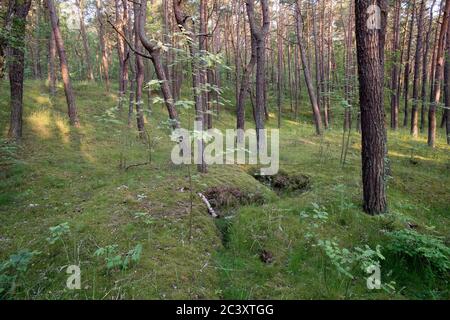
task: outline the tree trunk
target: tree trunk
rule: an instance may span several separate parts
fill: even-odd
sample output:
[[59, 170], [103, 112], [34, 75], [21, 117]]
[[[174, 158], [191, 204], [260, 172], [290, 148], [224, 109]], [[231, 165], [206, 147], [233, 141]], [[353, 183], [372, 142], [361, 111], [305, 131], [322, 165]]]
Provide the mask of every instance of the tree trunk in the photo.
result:
[[109, 72], [108, 53], [105, 40], [105, 34], [103, 22], [102, 4], [101, 0], [96, 0], [97, 19], [99, 24], [98, 29], [99, 42], [100, 46], [101, 54], [101, 67], [107, 91], [109, 92], [110, 89]]
[[[196, 122], [202, 124], [202, 128], [198, 128], [196, 129], [203, 132], [206, 116], [206, 106], [201, 86], [202, 83], [198, 58], [198, 53], [195, 47], [195, 30], [191, 30], [188, 26], [189, 17], [182, 11], [183, 0], [173, 0], [173, 5], [175, 17], [181, 31], [187, 32], [189, 37], [188, 44], [191, 59], [192, 77], [192, 88], [195, 102]], [[207, 173], [207, 166], [205, 161], [204, 152], [205, 143], [202, 138], [197, 139], [198, 151], [198, 157], [200, 164], [198, 164], [198, 171], [202, 173]]]
[[[250, 61], [244, 70], [242, 76], [239, 94], [238, 96], [237, 111], [237, 130], [245, 130], [245, 102], [247, 94], [249, 89], [249, 85], [250, 79], [254, 71], [256, 63], [256, 44], [254, 39], [252, 36], [252, 41], [253, 43], [251, 47], [252, 48], [252, 52]], [[238, 142], [241, 143], [243, 142], [244, 136], [238, 133]]]
[[256, 106], [255, 104], [256, 112], [256, 126], [258, 145], [258, 150], [265, 150], [265, 137], [261, 136], [262, 130], [264, 130], [265, 126], [266, 102], [265, 90], [266, 88], [266, 71], [265, 67], [266, 59], [266, 50], [265, 46], [266, 42], [266, 37], [270, 27], [269, 5], [267, 0], [260, 0], [262, 26], [257, 26], [254, 7], [254, 0], [246, 0], [246, 5], [251, 34], [255, 40], [254, 43], [256, 46]]
[[303, 20], [301, 15], [300, 2], [301, 1], [297, 0], [296, 3], [296, 28], [297, 40], [298, 44], [303, 65], [305, 81], [306, 83], [310, 100], [314, 117], [316, 129], [316, 133], [321, 136], [322, 132], [322, 120], [317, 98], [311, 76], [310, 70], [308, 66], [308, 60], [306, 54], [306, 50], [304, 46], [303, 39]]
[[48, 65], [48, 79], [50, 95], [55, 97], [56, 91], [56, 78], [57, 80], [55, 64], [56, 56], [56, 47], [54, 34], [52, 30], [50, 30], [49, 35], [48, 46], [49, 44]]
[[[137, 128], [141, 139], [145, 137], [145, 128], [143, 106], [142, 94], [144, 79], [144, 66], [143, 57], [137, 54], [135, 58], [136, 69], [135, 76], [136, 81], [135, 82], [136, 88], [135, 99], [137, 122]], [[142, 46], [141, 42], [139, 38], [139, 33], [140, 27], [145, 25], [146, 16], [144, 11], [143, 15], [140, 14], [140, 10], [142, 10], [143, 4], [147, 1], [145, 0], [140, 5], [136, 2], [133, 3], [135, 22], [134, 28], [135, 30], [135, 48], [137, 51], [141, 51]]]
[[[126, 74], [125, 70], [126, 66], [125, 46], [125, 42], [121, 35], [117, 33], [117, 54], [119, 61], [119, 107], [123, 106], [122, 105], [124, 95], [127, 88], [126, 85]], [[119, 0], [115, 0], [116, 18], [116, 26], [120, 34], [125, 34], [123, 17], [120, 14], [120, 7]], [[127, 0], [123, 1], [126, 3]]]
[[89, 46], [86, 32], [84, 11], [84, 0], [77, 0], [76, 3], [79, 9], [80, 15], [80, 31], [82, 39], [84, 51], [85, 53], [85, 61], [87, 69], [87, 78], [89, 81], [93, 81], [94, 79]]
[[420, 129], [422, 133], [425, 127], [426, 108], [427, 100], [427, 96], [426, 91], [427, 93], [428, 77], [428, 71], [429, 59], [428, 59], [430, 47], [430, 39], [432, 31], [433, 21], [433, 12], [436, 0], [433, 0], [432, 7], [431, 5], [430, 12], [429, 23], [428, 30], [426, 34], [425, 43], [425, 48], [423, 56], [422, 75], [422, 81], [421, 104], [421, 110]]
[[415, 11], [415, 0], [412, 4], [411, 11], [412, 11], [409, 30], [409, 37], [407, 50], [406, 59], [404, 79], [404, 114], [403, 127], [407, 127], [408, 123], [408, 118], [409, 108], [408, 110], [409, 102], [409, 90], [410, 68], [410, 59], [412, 47], [413, 31], [414, 27]]
[[282, 108], [283, 88], [283, 51], [282, 28], [282, 20], [283, 18], [280, 10], [279, 17], [277, 27], [277, 49], [278, 53], [277, 62], [277, 95], [278, 117], [278, 129], [282, 128], [281, 127]]
[[418, 29], [416, 45], [415, 64], [414, 69], [413, 92], [413, 104], [411, 116], [411, 132], [412, 136], [416, 138], [419, 132], [418, 123], [418, 109], [419, 87], [419, 82], [421, 62], [422, 52], [422, 43], [423, 23], [423, 19], [425, 12], [425, 0], [421, 0], [418, 18], [417, 19], [417, 23]]
[[449, 22], [450, 4], [450, 0], [446, 0], [445, 5], [438, 43], [436, 57], [436, 67], [433, 86], [433, 94], [431, 102], [428, 116], [429, 120], [428, 137], [428, 145], [433, 148], [436, 146], [436, 112], [437, 104], [439, 103], [441, 94], [441, 83], [443, 75], [444, 63], [445, 58], [444, 53], [445, 35], [446, 35]]
[[[358, 70], [360, 89], [361, 126], [362, 132], [362, 168], [364, 203], [364, 211], [372, 215], [386, 213], [387, 207], [385, 176], [385, 159], [387, 155], [384, 106], [383, 90], [384, 72], [384, 49], [388, 6], [386, 0], [376, 0], [375, 4], [379, 7], [373, 7], [374, 2], [370, 0], [360, 0], [355, 3]], [[377, 14], [376, 8], [380, 8], [380, 25], [371, 30], [368, 25], [369, 19], [373, 18], [372, 14]]]
[[8, 134], [9, 139], [18, 140], [22, 137], [22, 124], [23, 102], [24, 61], [25, 41], [24, 42], [26, 27], [26, 20], [31, 4], [31, 0], [10, 2], [8, 7], [7, 28], [9, 35], [19, 40], [14, 45], [9, 47], [8, 52], [11, 58], [9, 64], [10, 98], [11, 113], [10, 122], [10, 126]]
[[400, 35], [401, 21], [400, 17], [401, 11], [401, 0], [396, 0], [394, 15], [394, 22], [393, 31], [394, 31], [392, 47], [392, 61], [391, 84], [391, 129], [396, 130], [398, 129], [398, 119], [399, 107], [398, 103], [399, 99], [398, 97], [399, 75], [399, 64], [398, 57], [399, 59], [400, 41]]
[[160, 82], [160, 86], [163, 97], [168, 111], [169, 117], [172, 122], [173, 129], [179, 128], [179, 123], [178, 114], [175, 107], [175, 103], [170, 86], [170, 82], [164, 69], [163, 65], [161, 61], [161, 55], [160, 48], [155, 44], [150, 41], [147, 37], [145, 31], [145, 23], [147, 4], [147, 0], [143, 0], [141, 4], [138, 18], [134, 18], [140, 20], [138, 32], [138, 36], [143, 45], [150, 55], [155, 71], [157, 77]]
[[446, 57], [445, 61], [444, 76], [445, 79], [444, 86], [445, 110], [444, 111], [445, 123], [444, 123], [446, 131], [447, 142], [450, 146], [450, 23], [449, 23], [447, 32], [446, 41], [445, 57]]
[[53, 0], [47, 0], [47, 6], [49, 10], [50, 17], [52, 29], [55, 38], [55, 42], [59, 57], [60, 63], [61, 72], [61, 76], [63, 81], [66, 99], [68, 107], [68, 112], [70, 124], [76, 127], [79, 127], [79, 122], [75, 100], [71, 83], [69, 69], [66, 56], [63, 39], [60, 30], [59, 26], [59, 22]]

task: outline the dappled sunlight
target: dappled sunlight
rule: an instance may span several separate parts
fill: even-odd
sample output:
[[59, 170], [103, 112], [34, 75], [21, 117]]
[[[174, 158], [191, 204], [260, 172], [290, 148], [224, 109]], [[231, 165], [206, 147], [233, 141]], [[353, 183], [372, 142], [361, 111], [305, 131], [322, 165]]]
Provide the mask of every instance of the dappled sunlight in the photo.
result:
[[52, 105], [51, 101], [49, 96], [45, 96], [39, 95], [41, 96], [37, 96], [33, 97], [34, 100], [36, 104], [37, 104], [44, 107], [51, 107]]
[[46, 139], [50, 138], [51, 136], [50, 124], [51, 122], [51, 116], [50, 111], [46, 110], [43, 110], [35, 112], [28, 117], [27, 116], [26, 120], [29, 124], [31, 129], [40, 137]]
[[62, 120], [64, 119], [57, 118], [55, 121], [55, 124], [58, 130], [59, 130], [59, 134], [64, 144], [69, 144], [70, 140], [69, 136], [70, 132], [70, 129], [66, 121]]
[[415, 154], [409, 154], [409, 155], [398, 152], [392, 151], [390, 151], [389, 154], [391, 156], [408, 159], [409, 157], [409, 159], [413, 157], [417, 160], [430, 161], [436, 161], [436, 159], [426, 158], [428, 157], [419, 156]]
[[291, 120], [285, 120], [284, 122], [290, 125], [297, 126], [301, 125], [300, 124], [299, 122]]

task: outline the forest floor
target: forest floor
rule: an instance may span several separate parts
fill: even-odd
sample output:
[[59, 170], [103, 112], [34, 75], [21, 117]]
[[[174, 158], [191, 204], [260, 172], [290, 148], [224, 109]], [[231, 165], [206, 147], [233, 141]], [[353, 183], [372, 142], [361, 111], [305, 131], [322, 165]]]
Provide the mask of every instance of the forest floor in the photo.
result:
[[[170, 131], [164, 123], [168, 117], [162, 105], [154, 105], [146, 118], [152, 147], [150, 164], [122, 169], [127, 166], [148, 162], [149, 149], [126, 124], [127, 102], [121, 114], [113, 110], [117, 103], [117, 96], [96, 85], [76, 82], [75, 89], [82, 127], [76, 130], [68, 125], [63, 89], [59, 88], [57, 97], [50, 99], [43, 83], [28, 81], [25, 90], [24, 140], [17, 148], [2, 140], [0, 184], [0, 262], [20, 257], [25, 265], [28, 252], [35, 252], [26, 268], [0, 268], [0, 297], [43, 299], [392, 299], [450, 299], [449, 270], [439, 271], [439, 261], [445, 261], [445, 252], [450, 244], [450, 149], [445, 142], [441, 131], [435, 151], [427, 147], [425, 136], [413, 141], [407, 131], [389, 132], [390, 177], [388, 183], [389, 213], [379, 217], [368, 216], [361, 211], [360, 136], [353, 132], [346, 166], [341, 166], [342, 129], [337, 124], [322, 137], [316, 137], [308, 115], [308, 103], [303, 104], [302, 121], [284, 120], [281, 132], [281, 169], [289, 175], [307, 175], [311, 183], [301, 191], [274, 191], [254, 178], [246, 166], [211, 166], [207, 175], [196, 174], [196, 167], [176, 166], [171, 163]], [[211, 192], [211, 187], [219, 187], [227, 206], [218, 209], [225, 217], [214, 221], [196, 192]], [[383, 290], [367, 289], [367, 274], [362, 267], [373, 260], [380, 260]], [[8, 88], [4, 81], [0, 86], [0, 130], [6, 136], [9, 112]], [[66, 289], [68, 265], [80, 265], [82, 290]], [[214, 123], [220, 129], [233, 128], [235, 123], [231, 105]], [[413, 241], [421, 243], [439, 258], [423, 256], [406, 248]], [[395, 250], [395, 244], [404, 244], [404, 253]], [[193, 110], [183, 111], [184, 124]], [[276, 116], [272, 115], [269, 126], [276, 126]], [[233, 192], [243, 196], [238, 201], [230, 196]], [[413, 238], [401, 242], [402, 234]], [[377, 247], [385, 259], [376, 255]]]

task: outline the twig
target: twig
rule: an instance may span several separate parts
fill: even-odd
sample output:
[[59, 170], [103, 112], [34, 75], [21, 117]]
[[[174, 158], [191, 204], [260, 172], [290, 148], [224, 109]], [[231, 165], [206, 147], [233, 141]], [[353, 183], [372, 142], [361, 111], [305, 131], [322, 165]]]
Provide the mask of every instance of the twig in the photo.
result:
[[128, 46], [135, 54], [151, 60], [153, 60], [153, 57], [149, 55], [147, 55], [135, 49], [130, 42], [126, 37], [126, 36], [121, 33], [117, 28], [109, 19], [109, 16], [107, 19], [108, 24], [110, 24], [113, 29], [122, 37], [127, 44]]
[[146, 163], [137, 164], [131, 165], [125, 168], [125, 171], [127, 171], [132, 168], [143, 166], [145, 166], [151, 164], [150, 162], [146, 162]]

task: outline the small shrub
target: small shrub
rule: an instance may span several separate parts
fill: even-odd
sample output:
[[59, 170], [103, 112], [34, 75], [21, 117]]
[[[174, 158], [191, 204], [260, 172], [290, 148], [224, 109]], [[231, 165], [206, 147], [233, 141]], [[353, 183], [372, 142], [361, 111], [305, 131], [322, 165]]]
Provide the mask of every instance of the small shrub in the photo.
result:
[[8, 260], [0, 262], [0, 299], [7, 298], [11, 296], [16, 292], [17, 284], [20, 280], [21, 276], [26, 273], [27, 270], [32, 258], [40, 253], [35, 251], [22, 250], [17, 253], [10, 256]]
[[135, 264], [139, 263], [142, 252], [142, 245], [138, 244], [135, 248], [131, 250], [124, 254], [117, 253], [118, 245], [111, 245], [97, 249], [93, 256], [100, 257], [104, 257], [105, 263], [106, 263], [106, 267], [108, 271], [117, 269], [122, 270], [126, 270], [131, 264]]
[[322, 248], [332, 263], [340, 273], [354, 280], [353, 270], [359, 268], [364, 272], [371, 266], [380, 266], [380, 261], [385, 259], [381, 252], [381, 246], [377, 246], [375, 250], [366, 245], [364, 248], [356, 247], [352, 250], [344, 248], [340, 248], [336, 242], [327, 240], [318, 240], [318, 246]]
[[443, 238], [429, 235], [421, 234], [414, 230], [409, 229], [402, 230], [388, 233], [391, 239], [388, 249], [391, 252], [399, 256], [408, 258], [414, 261], [417, 261], [421, 263], [426, 262], [431, 268], [440, 273], [445, 273], [450, 271], [450, 248], [444, 243]]

